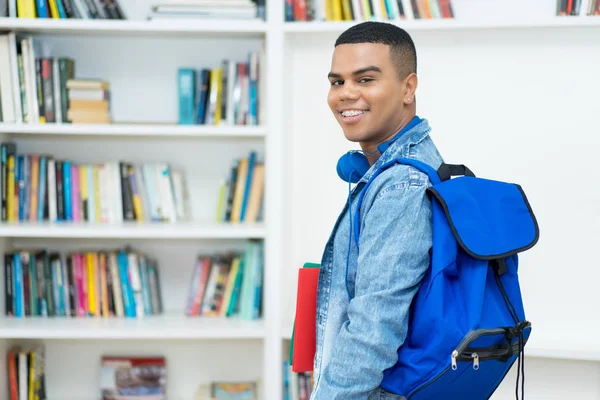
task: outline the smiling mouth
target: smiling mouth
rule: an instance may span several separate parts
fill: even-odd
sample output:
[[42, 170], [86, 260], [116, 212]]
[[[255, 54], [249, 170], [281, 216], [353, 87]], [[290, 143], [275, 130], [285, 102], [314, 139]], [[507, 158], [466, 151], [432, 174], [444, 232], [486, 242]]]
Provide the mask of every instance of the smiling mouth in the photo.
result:
[[361, 115], [369, 111], [367, 110], [362, 110], [357, 109], [353, 110], [346, 110], [341, 112], [340, 114], [344, 117], [353, 117]]
[[363, 110], [359, 109], [353, 109], [351, 110], [345, 110], [338, 113], [341, 115], [341, 121], [345, 124], [353, 124], [357, 123], [367, 114], [369, 110], [367, 109]]

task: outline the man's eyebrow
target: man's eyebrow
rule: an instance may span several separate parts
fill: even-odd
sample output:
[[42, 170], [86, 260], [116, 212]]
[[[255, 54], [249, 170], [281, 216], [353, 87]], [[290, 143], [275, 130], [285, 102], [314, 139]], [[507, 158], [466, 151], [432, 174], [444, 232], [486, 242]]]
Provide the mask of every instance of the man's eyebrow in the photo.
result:
[[[366, 73], [367, 72], [381, 72], [380, 68], [376, 66], [371, 65], [366, 67], [356, 70], [351, 74], [354, 76]], [[328, 78], [340, 78], [341, 76], [340, 74], [333, 72], [329, 72], [328, 74]]]

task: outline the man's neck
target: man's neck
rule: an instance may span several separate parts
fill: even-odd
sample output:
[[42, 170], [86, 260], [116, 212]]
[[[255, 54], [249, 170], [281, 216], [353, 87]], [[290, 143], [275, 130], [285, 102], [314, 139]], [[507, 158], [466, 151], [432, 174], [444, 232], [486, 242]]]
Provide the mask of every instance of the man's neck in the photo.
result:
[[398, 125], [395, 130], [386, 134], [381, 136], [381, 138], [375, 141], [369, 142], [361, 142], [360, 145], [368, 160], [370, 165], [372, 165], [378, 160], [381, 155], [378, 149], [378, 147], [380, 144], [390, 140], [398, 133], [403, 129], [412, 121], [416, 114], [415, 113], [411, 113], [402, 118], [401, 122]]

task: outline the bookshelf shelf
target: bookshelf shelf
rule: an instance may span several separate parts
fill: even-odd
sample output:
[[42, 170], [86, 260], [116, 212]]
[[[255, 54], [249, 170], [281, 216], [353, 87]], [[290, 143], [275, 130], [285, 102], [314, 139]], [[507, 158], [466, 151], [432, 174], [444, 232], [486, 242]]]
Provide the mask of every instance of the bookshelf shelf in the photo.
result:
[[47, 318], [42, 317], [8, 318], [3, 319], [0, 329], [0, 338], [45, 339], [263, 339], [265, 335], [264, 324], [262, 320], [248, 321], [234, 318], [200, 317], [188, 317], [182, 314], [165, 314], [138, 319], [130, 318], [76, 317], [78, 318], [58, 317]]
[[[535, 19], [522, 19], [498, 20], [462, 21], [454, 19], [405, 20], [385, 21], [394, 23], [409, 31], [467, 30], [484, 29], [549, 28], [572, 27], [600, 27], [600, 17], [589, 16], [581, 17], [555, 17]], [[329, 21], [305, 22], [297, 21], [295, 22], [286, 22], [283, 28], [284, 32], [291, 34], [314, 33], [334, 33], [338, 34], [361, 21], [340, 21], [342, 22]]]
[[221, 126], [199, 125], [155, 124], [0, 124], [0, 133], [27, 135], [65, 135], [88, 136], [124, 136], [147, 137], [187, 137], [210, 138], [261, 138], [266, 136], [266, 128], [259, 126]]
[[250, 37], [263, 37], [267, 31], [267, 24], [261, 20], [240, 21], [228, 20], [204, 20], [200, 21], [160, 20], [103, 20], [99, 19], [93, 20], [67, 19], [30, 19], [1, 17], [0, 22], [0, 30], [11, 30], [17, 32], [28, 33], [73, 34], [154, 36], [175, 35], [173, 36], [208, 35], [215, 34], [220, 37], [227, 36]]
[[236, 224], [207, 222], [149, 223], [127, 222], [116, 224], [97, 224], [61, 222], [57, 223], [42, 222], [36, 223], [18, 222], [20, 223], [0, 223], [0, 237], [15, 238], [67, 238], [108, 239], [114, 238], [123, 239], [263, 239], [266, 235], [266, 230], [264, 224]]

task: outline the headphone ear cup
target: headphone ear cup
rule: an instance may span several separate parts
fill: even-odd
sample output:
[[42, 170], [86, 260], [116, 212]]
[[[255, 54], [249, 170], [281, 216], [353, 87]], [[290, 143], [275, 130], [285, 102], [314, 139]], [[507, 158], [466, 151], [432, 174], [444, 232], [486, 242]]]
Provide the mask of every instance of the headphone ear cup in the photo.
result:
[[369, 170], [370, 166], [368, 159], [364, 155], [359, 152], [352, 151], [345, 154], [339, 159], [336, 168], [338, 176], [345, 182], [357, 183], [364, 175]]

